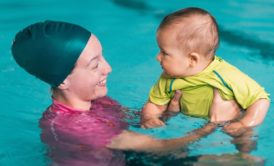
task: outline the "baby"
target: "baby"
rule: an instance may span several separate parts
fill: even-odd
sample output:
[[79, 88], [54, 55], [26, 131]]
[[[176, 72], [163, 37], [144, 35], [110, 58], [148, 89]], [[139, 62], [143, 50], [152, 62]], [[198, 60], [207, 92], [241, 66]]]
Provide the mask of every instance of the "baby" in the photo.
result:
[[[212, 15], [203, 9], [197, 8], [186, 8], [170, 14], [163, 19], [157, 31], [157, 42], [160, 49], [157, 59], [163, 68], [163, 72], [155, 85], [151, 89], [148, 102], [143, 106], [141, 123], [144, 128], [160, 127], [165, 123], [160, 119], [162, 115], [167, 109], [167, 105], [175, 94], [180, 97], [181, 92], [180, 104], [181, 110], [184, 114], [195, 117], [207, 118], [211, 121], [217, 123], [235, 120], [231, 123], [224, 126], [224, 130], [231, 135], [238, 133], [242, 128], [249, 127], [253, 127], [261, 123], [264, 119], [269, 107], [269, 100], [268, 95], [261, 86], [238, 69], [219, 57], [214, 55], [219, 43], [218, 29], [216, 21]], [[240, 109], [246, 110], [240, 118]]]

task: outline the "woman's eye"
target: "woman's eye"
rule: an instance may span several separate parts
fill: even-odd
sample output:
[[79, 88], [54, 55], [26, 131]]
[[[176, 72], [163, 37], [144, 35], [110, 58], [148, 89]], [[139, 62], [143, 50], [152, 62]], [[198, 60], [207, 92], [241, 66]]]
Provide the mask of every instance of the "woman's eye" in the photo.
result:
[[99, 65], [99, 63], [97, 63], [93, 68], [93, 69], [97, 69]]
[[90, 65], [89, 68], [91, 70], [95, 70], [99, 67], [99, 63], [97, 61], [97, 63]]

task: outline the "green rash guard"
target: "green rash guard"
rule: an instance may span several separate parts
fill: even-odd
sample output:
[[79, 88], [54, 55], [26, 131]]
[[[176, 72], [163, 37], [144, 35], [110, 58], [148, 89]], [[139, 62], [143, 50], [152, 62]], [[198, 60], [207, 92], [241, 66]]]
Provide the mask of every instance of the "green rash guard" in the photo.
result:
[[149, 101], [157, 105], [166, 105], [172, 98], [176, 90], [181, 90], [183, 94], [180, 101], [180, 105], [184, 114], [191, 116], [197, 117], [208, 118], [209, 114], [210, 107], [212, 103], [213, 97], [213, 89], [216, 88], [219, 92], [221, 96], [224, 100], [236, 100], [239, 105], [244, 109], [246, 109], [253, 104], [257, 100], [262, 98], [269, 99], [268, 95], [269, 96], [261, 86], [245, 74], [235, 67], [225, 61], [219, 57], [215, 56], [213, 62], [205, 69], [201, 72], [193, 76], [186, 77], [173, 79], [163, 74], [162, 74], [160, 78], [155, 85], [151, 88], [150, 92]]

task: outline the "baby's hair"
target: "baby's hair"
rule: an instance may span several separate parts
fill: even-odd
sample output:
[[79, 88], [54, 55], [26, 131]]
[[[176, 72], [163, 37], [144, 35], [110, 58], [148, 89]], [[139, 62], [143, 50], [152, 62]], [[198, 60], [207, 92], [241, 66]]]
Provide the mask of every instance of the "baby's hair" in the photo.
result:
[[180, 46], [183, 46], [185, 50], [190, 52], [195, 51], [206, 56], [207, 57], [212, 58], [214, 55], [217, 48], [218, 48], [219, 42], [218, 26], [216, 21], [214, 17], [208, 12], [199, 8], [191, 7], [189, 8], [182, 9], [168, 15], [162, 20], [158, 28], [158, 31], [167, 28], [165, 27], [177, 26], [177, 24], [179, 28], [178, 32], [177, 39], [180, 43]]

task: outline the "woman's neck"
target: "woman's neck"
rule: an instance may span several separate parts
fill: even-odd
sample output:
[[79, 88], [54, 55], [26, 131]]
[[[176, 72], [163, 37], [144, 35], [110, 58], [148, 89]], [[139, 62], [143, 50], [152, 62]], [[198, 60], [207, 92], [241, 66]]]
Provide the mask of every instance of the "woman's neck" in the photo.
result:
[[82, 100], [70, 94], [65, 93], [67, 92], [63, 92], [59, 90], [57, 91], [53, 91], [52, 97], [59, 102], [65, 105], [74, 109], [80, 110], [83, 111], [89, 111], [92, 105], [92, 103], [93, 102], [89, 101]]

